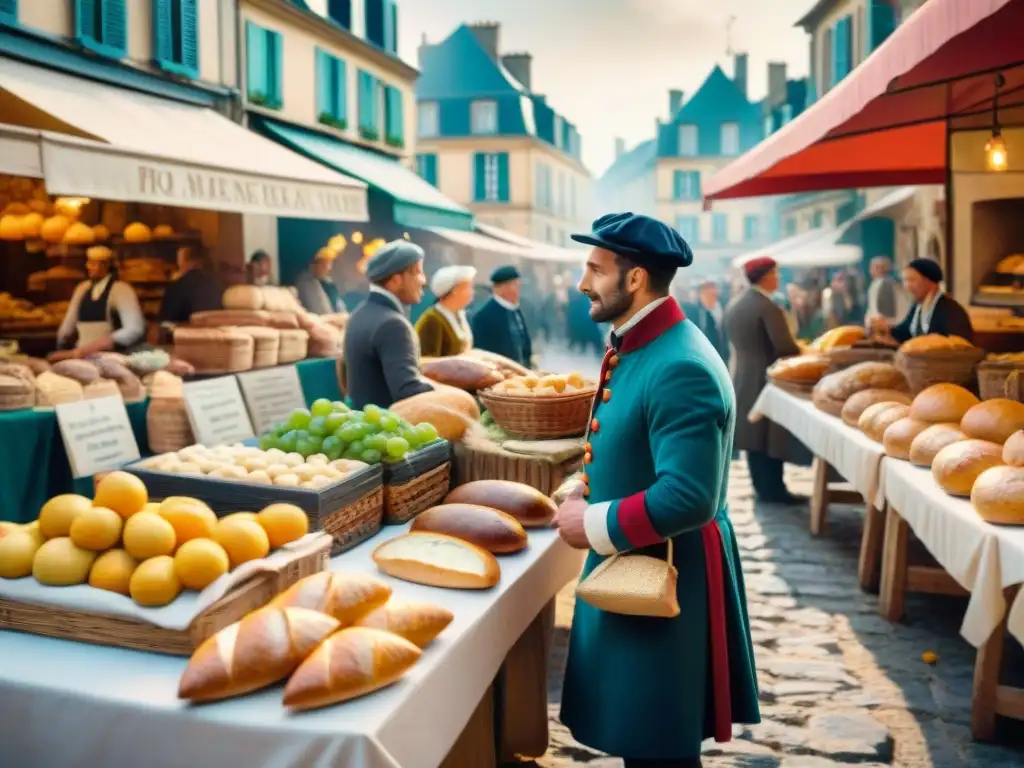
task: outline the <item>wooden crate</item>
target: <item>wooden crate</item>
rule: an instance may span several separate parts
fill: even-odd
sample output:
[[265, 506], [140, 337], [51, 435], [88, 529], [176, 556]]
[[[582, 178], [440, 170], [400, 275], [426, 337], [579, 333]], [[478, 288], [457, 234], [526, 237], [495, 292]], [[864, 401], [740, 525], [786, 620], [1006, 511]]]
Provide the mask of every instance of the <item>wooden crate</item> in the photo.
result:
[[278, 571], [261, 573], [239, 585], [196, 617], [186, 630], [175, 630], [159, 627], [133, 618], [108, 616], [47, 605], [30, 604], [0, 598], [0, 629], [24, 632], [58, 638], [172, 655], [189, 656], [204, 640], [253, 611], [264, 606], [278, 594], [303, 578], [326, 569], [328, 564], [328, 551], [326, 547], [285, 564]]
[[[582, 467], [584, 449], [582, 439], [578, 444], [578, 450], [566, 451], [556, 451], [548, 455], [529, 455], [509, 452], [491, 441], [478, 441], [456, 444], [453, 487], [474, 481], [488, 479], [507, 480], [526, 484], [549, 496], [553, 494], [566, 478]], [[537, 441], [539, 442], [565, 443], [560, 441]]]

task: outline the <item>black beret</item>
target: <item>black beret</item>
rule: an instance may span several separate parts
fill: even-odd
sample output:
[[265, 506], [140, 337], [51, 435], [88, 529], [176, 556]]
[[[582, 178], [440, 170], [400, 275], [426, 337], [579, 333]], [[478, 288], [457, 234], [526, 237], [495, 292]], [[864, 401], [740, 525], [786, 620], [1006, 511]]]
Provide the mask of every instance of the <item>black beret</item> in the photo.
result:
[[932, 260], [923, 258], [919, 258], [911, 261], [908, 265], [908, 268], [912, 269], [928, 280], [935, 283], [941, 283], [943, 279], [943, 272], [941, 266], [936, 262]]
[[592, 224], [592, 233], [570, 235], [574, 241], [604, 249], [620, 255], [641, 266], [671, 268], [687, 267], [693, 262], [693, 254], [691, 248], [677, 231], [664, 223], [649, 216], [626, 212], [603, 215]]
[[506, 265], [497, 268], [490, 276], [491, 283], [496, 285], [516, 280], [521, 278], [521, 274], [515, 266], [511, 265]]

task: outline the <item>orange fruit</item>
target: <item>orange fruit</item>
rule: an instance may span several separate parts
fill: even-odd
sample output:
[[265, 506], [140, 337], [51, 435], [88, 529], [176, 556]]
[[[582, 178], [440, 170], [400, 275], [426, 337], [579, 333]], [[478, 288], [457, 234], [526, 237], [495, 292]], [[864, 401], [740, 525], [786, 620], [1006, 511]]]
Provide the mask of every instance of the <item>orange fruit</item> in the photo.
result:
[[175, 530], [178, 547], [189, 540], [197, 538], [212, 538], [214, 530], [217, 525], [217, 518], [213, 511], [202, 501], [187, 497], [169, 497], [160, 504], [159, 515], [169, 522]]
[[129, 581], [129, 594], [138, 605], [146, 607], [159, 607], [169, 604], [180, 594], [182, 586], [176, 574], [174, 560], [171, 556], [158, 556], [145, 561], [136, 568]]
[[124, 547], [130, 555], [139, 560], [144, 560], [154, 557], [173, 554], [177, 543], [175, 531], [172, 524], [159, 515], [151, 512], [140, 512], [125, 522], [122, 538]]
[[214, 540], [227, 552], [232, 568], [237, 567], [243, 563], [265, 557], [269, 554], [270, 546], [267, 534], [261, 526], [256, 522], [244, 519], [222, 520], [216, 527], [214, 534]]
[[101, 479], [97, 485], [93, 502], [95, 506], [106, 507], [118, 513], [121, 517], [126, 519], [139, 512], [143, 509], [148, 501], [148, 492], [142, 480], [132, 474], [121, 471], [115, 471], [109, 473]]
[[131, 577], [138, 566], [138, 561], [123, 549], [112, 549], [102, 554], [94, 563], [90, 571], [88, 582], [90, 586], [128, 596]]
[[68, 537], [72, 522], [77, 515], [93, 507], [93, 502], [84, 496], [73, 494], [62, 494], [52, 498], [45, 503], [39, 513], [39, 527], [42, 534], [46, 539], [67, 536]]
[[176, 574], [185, 588], [200, 591], [217, 579], [228, 572], [230, 567], [229, 557], [222, 546], [211, 539], [197, 538], [186, 542], [178, 549], [174, 557]]
[[309, 521], [305, 512], [296, 505], [284, 503], [270, 504], [256, 515], [256, 520], [263, 528], [267, 534], [271, 548], [278, 548], [305, 536], [309, 530]]
[[70, 531], [71, 541], [78, 547], [96, 552], [101, 552], [114, 547], [120, 540], [124, 523], [123, 518], [111, 509], [99, 506], [94, 506], [77, 515], [71, 524]]

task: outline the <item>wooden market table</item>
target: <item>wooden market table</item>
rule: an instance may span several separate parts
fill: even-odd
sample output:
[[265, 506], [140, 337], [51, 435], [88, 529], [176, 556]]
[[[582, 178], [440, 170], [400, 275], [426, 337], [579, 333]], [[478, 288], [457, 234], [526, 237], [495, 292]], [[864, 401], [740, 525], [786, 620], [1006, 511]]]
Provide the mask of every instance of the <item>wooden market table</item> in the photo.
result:
[[[425, 652], [419, 663], [396, 685], [355, 701], [293, 716], [281, 708], [281, 685], [248, 696], [199, 707], [186, 706], [175, 697], [186, 659], [10, 632], [0, 632], [0, 749], [12, 765], [80, 766], [85, 755], [89, 764], [118, 768], [145, 764], [153, 768], [170, 768], [186, 764], [237, 768], [334, 765], [355, 768], [492, 768], [518, 754], [538, 758], [547, 748], [546, 666], [555, 595], [580, 571], [583, 554], [566, 546], [551, 528], [530, 531], [530, 546], [524, 552], [501, 558], [502, 580], [496, 588], [482, 592], [445, 590], [389, 579], [398, 599], [438, 603], [452, 609], [455, 620]], [[369, 556], [380, 541], [405, 530], [397, 525], [331, 561], [331, 570], [376, 572]]]

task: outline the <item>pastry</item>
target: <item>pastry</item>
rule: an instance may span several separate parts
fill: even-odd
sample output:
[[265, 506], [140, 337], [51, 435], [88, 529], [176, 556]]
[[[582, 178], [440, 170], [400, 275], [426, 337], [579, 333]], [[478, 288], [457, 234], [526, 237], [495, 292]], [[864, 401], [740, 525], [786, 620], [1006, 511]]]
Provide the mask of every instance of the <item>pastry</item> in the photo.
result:
[[467, 391], [474, 392], [488, 388], [504, 380], [505, 376], [500, 372], [494, 364], [463, 355], [421, 360], [421, 370], [425, 378]]

